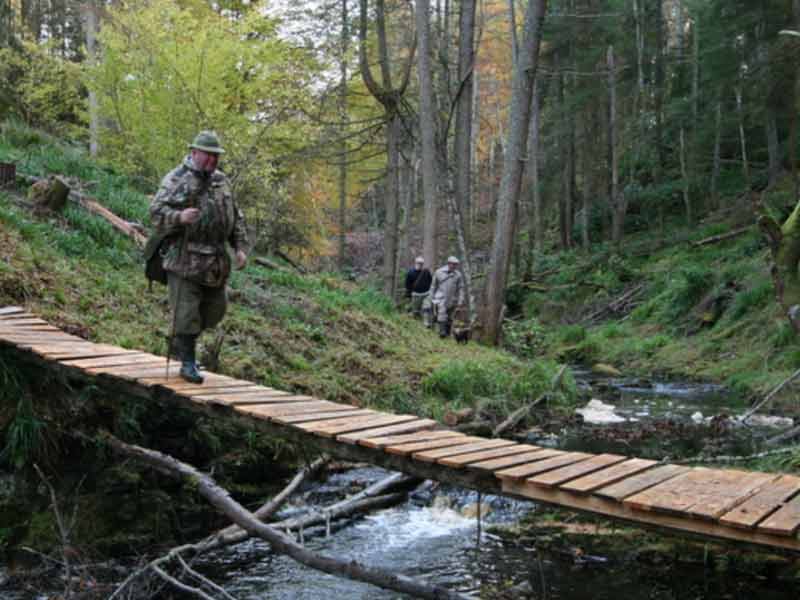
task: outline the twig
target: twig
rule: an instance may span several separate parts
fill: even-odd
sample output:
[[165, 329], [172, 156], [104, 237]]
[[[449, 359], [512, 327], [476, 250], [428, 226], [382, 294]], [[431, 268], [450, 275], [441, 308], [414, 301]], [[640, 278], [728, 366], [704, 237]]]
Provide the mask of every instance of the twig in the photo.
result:
[[777, 435], [766, 440], [766, 445], [773, 446], [792, 439], [800, 435], [800, 426], [794, 426], [784, 431]]
[[692, 248], [716, 243], [739, 236], [746, 233], [752, 229], [752, 225], [748, 225], [727, 233], [713, 236], [691, 243]]
[[218, 486], [214, 480], [193, 467], [174, 458], [156, 451], [125, 443], [107, 433], [104, 438], [113, 450], [124, 455], [131, 456], [172, 477], [192, 482], [194, 488], [218, 510], [251, 534], [267, 541], [275, 552], [287, 555], [300, 563], [324, 572], [422, 598], [434, 600], [466, 600], [466, 596], [437, 585], [427, 585], [410, 577], [363, 564], [355, 560], [344, 560], [310, 551], [271, 527], [257, 520], [252, 513], [235, 501], [225, 489]]
[[155, 565], [150, 565], [150, 569], [163, 579], [176, 588], [184, 592], [195, 595], [205, 600], [216, 600], [216, 599], [197, 588], [185, 584], [167, 573], [159, 567]]
[[193, 569], [187, 564], [179, 553], [176, 557], [184, 570], [184, 572], [195, 578], [205, 585], [216, 591], [228, 600], [237, 600], [221, 587]]
[[799, 377], [800, 377], [800, 368], [789, 377], [782, 382], [775, 388], [760, 402], [746, 412], [739, 420], [744, 423], [756, 412], [768, 403], [787, 385]]

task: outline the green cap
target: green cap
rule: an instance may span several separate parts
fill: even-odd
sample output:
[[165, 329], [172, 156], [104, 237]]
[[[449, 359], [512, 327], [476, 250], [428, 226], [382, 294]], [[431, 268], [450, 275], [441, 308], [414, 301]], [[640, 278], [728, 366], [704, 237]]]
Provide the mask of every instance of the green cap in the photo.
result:
[[193, 142], [189, 146], [189, 148], [199, 150], [213, 154], [222, 154], [226, 151], [221, 146], [217, 135], [214, 131], [204, 130], [197, 134]]

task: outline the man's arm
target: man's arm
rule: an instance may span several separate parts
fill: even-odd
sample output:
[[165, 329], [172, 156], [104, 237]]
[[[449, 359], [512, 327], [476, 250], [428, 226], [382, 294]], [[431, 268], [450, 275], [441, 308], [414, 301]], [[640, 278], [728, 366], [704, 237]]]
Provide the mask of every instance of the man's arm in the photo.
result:
[[181, 179], [170, 172], [163, 180], [150, 206], [150, 216], [152, 224], [158, 233], [164, 236], [183, 231], [185, 225], [195, 222], [199, 217], [199, 209], [189, 207], [185, 197], [181, 196]]

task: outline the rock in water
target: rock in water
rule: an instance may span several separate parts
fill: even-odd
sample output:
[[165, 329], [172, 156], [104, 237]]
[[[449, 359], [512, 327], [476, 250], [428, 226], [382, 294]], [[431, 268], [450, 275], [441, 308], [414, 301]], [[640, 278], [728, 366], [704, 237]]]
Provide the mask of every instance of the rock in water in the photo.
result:
[[592, 399], [584, 408], [576, 409], [575, 412], [582, 415], [585, 423], [598, 424], [609, 424], [626, 422], [625, 418], [614, 413], [615, 406], [606, 404], [597, 399]]

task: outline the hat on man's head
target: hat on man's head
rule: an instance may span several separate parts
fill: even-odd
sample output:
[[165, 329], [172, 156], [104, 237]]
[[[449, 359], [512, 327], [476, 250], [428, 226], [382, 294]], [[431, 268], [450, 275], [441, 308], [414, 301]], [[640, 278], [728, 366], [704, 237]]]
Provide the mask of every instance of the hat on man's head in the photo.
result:
[[424, 257], [420, 256], [418, 256], [417, 258], [416, 256], [415, 263], [417, 264], [421, 263], [424, 264]]
[[199, 150], [213, 154], [222, 154], [226, 151], [221, 147], [219, 139], [215, 131], [205, 130], [197, 134], [193, 142], [189, 144], [189, 148]]
[[448, 263], [459, 264], [460, 262], [458, 258], [454, 256], [450, 256], [447, 260]]

